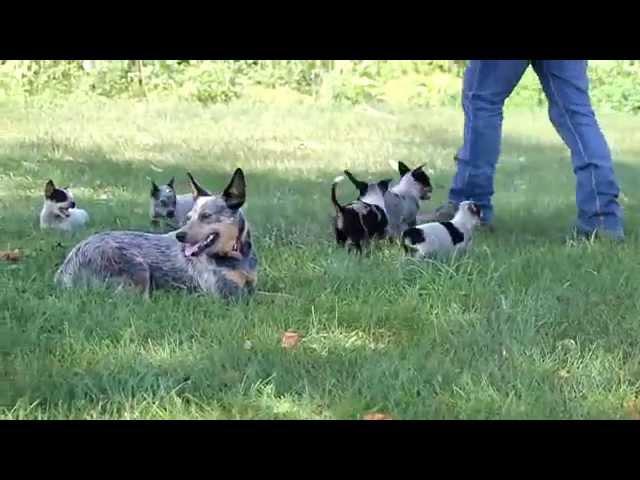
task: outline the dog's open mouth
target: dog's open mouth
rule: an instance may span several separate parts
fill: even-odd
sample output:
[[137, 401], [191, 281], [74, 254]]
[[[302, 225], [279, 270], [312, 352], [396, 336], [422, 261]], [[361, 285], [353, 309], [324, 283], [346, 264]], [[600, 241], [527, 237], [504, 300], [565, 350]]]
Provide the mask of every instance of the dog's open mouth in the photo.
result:
[[68, 208], [59, 208], [60, 213], [65, 217], [70, 217], [70, 211], [69, 213], [70, 207], [66, 207]]
[[192, 245], [185, 245], [184, 250], [185, 256], [189, 257], [193, 257], [198, 256], [215, 243], [219, 236], [218, 232], [213, 232], [202, 241]]

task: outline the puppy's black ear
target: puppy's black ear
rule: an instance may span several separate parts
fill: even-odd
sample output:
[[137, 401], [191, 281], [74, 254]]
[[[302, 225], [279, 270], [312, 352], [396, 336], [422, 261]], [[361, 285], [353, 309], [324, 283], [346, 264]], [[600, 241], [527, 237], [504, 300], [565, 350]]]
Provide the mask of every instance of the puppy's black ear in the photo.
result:
[[45, 190], [44, 195], [45, 193], [45, 198], [50, 199], [51, 199], [56, 188], [53, 181], [50, 178], [45, 185]]
[[401, 177], [410, 172], [411, 170], [408, 166], [401, 161], [399, 161], [398, 164], [398, 170]]
[[360, 181], [355, 178], [348, 170], [344, 170], [344, 173], [347, 177], [353, 184], [358, 190], [362, 196], [363, 195], [367, 193], [368, 188], [368, 184], [365, 182]]
[[152, 180], [151, 183], [151, 193], [150, 193], [152, 198], [157, 198], [159, 193], [159, 188], [156, 183]]
[[390, 182], [391, 184], [392, 179], [385, 179], [378, 182], [378, 185], [383, 194], [387, 192], [389, 188]]
[[425, 238], [423, 230], [419, 228], [415, 227], [411, 227], [402, 233], [403, 243], [406, 244], [415, 245], [424, 242]]
[[174, 187], [175, 177], [172, 177], [168, 183], [167, 184], [173, 191], [174, 189]]
[[211, 196], [211, 194], [206, 190], [199, 185], [190, 172], [187, 172], [187, 175], [190, 181], [192, 189], [192, 193], [194, 198], [197, 198], [201, 196]]
[[480, 206], [475, 202], [470, 202], [469, 206], [469, 210], [471, 213], [477, 217], [480, 217], [482, 213], [482, 210]]
[[228, 208], [233, 209], [239, 209], [245, 203], [246, 195], [246, 183], [244, 174], [241, 168], [237, 168], [232, 177], [230, 182], [222, 193], [222, 196]]

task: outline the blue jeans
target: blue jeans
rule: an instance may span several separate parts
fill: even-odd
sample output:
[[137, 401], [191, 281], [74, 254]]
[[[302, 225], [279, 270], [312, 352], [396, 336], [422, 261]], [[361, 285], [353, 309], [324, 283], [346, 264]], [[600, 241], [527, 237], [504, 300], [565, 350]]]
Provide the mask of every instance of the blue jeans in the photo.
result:
[[449, 200], [455, 203], [465, 200], [473, 200], [479, 203], [483, 210], [483, 222], [491, 222], [493, 218], [493, 208], [491, 203], [496, 165], [499, 157], [504, 103], [531, 63], [541, 83], [549, 104], [549, 117], [556, 130], [570, 150], [576, 181], [576, 201], [578, 213], [577, 229], [588, 234], [600, 229], [621, 235], [623, 231], [622, 211], [618, 202], [619, 189], [613, 168], [609, 147], [599, 127], [592, 108], [588, 91], [587, 62], [583, 60], [502, 60], [494, 61], [476, 60], [469, 63], [464, 76], [462, 104], [465, 116], [463, 145], [458, 152], [457, 170], [449, 194]]

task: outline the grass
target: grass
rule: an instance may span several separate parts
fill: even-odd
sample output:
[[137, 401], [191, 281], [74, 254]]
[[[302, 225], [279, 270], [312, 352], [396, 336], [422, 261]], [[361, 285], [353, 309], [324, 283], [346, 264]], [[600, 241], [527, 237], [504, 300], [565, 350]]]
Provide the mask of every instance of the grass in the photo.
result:
[[[398, 248], [383, 246], [368, 258], [358, 259], [335, 248], [329, 225], [329, 183], [345, 167], [372, 179], [394, 175], [388, 161], [426, 162], [437, 190], [434, 201], [422, 208], [430, 209], [445, 198], [462, 129], [460, 110], [409, 110], [383, 114], [356, 108], [286, 107], [201, 107], [187, 104], [108, 103], [49, 107], [0, 105], [0, 250], [18, 248], [26, 253], [22, 262], [0, 264], [0, 418], [133, 418], [354, 419], [376, 410], [400, 419], [627, 418], [640, 416], [639, 226], [640, 118], [626, 115], [603, 115], [600, 120], [614, 153], [627, 219], [627, 242], [614, 248], [606, 242], [569, 242], [564, 239], [575, 215], [574, 184], [568, 153], [542, 112], [506, 111], [503, 152], [496, 182], [496, 234], [480, 234], [470, 255], [444, 263], [418, 263], [405, 259]], [[244, 167], [248, 180], [248, 213], [260, 259], [259, 290], [272, 293], [256, 295], [248, 304], [230, 305], [207, 298], [162, 291], [145, 303], [133, 294], [112, 296], [104, 292], [63, 292], [52, 287], [53, 274], [72, 245], [92, 232], [118, 228], [147, 229], [148, 178], [164, 181], [176, 174], [180, 190], [186, 190], [185, 169], [191, 169], [210, 189], [221, 189], [236, 166]], [[78, 203], [92, 215], [91, 229], [75, 236], [40, 232], [37, 225], [43, 187], [48, 178], [73, 187]], [[281, 332], [292, 327], [305, 335], [298, 350], [283, 350], [280, 345]], [[343, 183], [338, 194], [346, 200], [355, 193]]]

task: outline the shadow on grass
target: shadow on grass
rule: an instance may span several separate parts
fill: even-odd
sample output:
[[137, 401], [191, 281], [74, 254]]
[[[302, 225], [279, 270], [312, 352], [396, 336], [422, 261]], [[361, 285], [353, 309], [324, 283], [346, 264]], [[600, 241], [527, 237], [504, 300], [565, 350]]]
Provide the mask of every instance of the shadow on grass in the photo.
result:
[[[40, 190], [49, 176], [62, 185], [69, 183], [79, 191], [76, 195], [79, 204], [98, 212], [98, 219], [104, 228], [147, 228], [149, 178], [162, 183], [175, 174], [179, 192], [189, 192], [185, 172], [190, 169], [202, 183], [214, 190], [223, 188], [235, 166], [244, 167], [248, 181], [248, 208], [255, 227], [273, 234], [275, 230], [267, 227], [277, 225], [279, 229], [300, 234], [300, 223], [311, 230], [309, 240], [316, 239], [321, 230], [313, 227], [325, 223], [322, 233], [330, 236], [330, 230], [326, 225], [332, 212], [329, 200], [329, 185], [338, 172], [318, 166], [311, 178], [275, 172], [251, 172], [260, 162], [251, 161], [230, 163], [224, 151], [213, 156], [199, 150], [191, 150], [180, 144], [154, 145], [155, 152], [177, 151], [175, 162], [161, 163], [162, 173], [150, 158], [112, 157], [101, 148], [83, 149], [53, 141], [6, 143], [0, 153], [0, 169], [16, 179], [5, 177], [5, 189], [13, 192], [0, 196], [0, 201], [8, 207], [14, 194], [17, 202], [5, 211], [8, 229], [21, 223], [18, 218], [36, 217], [41, 205]], [[575, 212], [574, 199], [575, 178], [572, 172], [568, 150], [562, 145], [527, 144], [508, 136], [504, 141], [505, 158], [499, 163], [496, 181], [496, 203], [516, 230], [532, 233], [538, 230], [545, 235], [549, 232], [547, 226], [555, 219], [571, 219]], [[521, 181], [535, 191], [525, 194], [532, 203], [539, 200], [536, 190], [542, 195], [555, 196], [544, 185], [544, 170], [549, 175], [549, 159], [557, 159], [557, 172], [553, 184], [567, 192], [551, 204], [545, 213], [528, 214], [527, 210], [501, 202], [501, 195]], [[623, 191], [635, 193], [633, 189], [640, 179], [639, 171], [623, 158], [615, 166]], [[455, 150], [458, 141], [447, 132], [430, 130], [424, 133], [431, 143]], [[444, 198], [455, 166], [452, 158], [450, 170], [435, 173], [440, 189], [437, 195]], [[398, 175], [386, 168], [378, 171], [357, 172], [363, 177], [380, 178]], [[521, 163], [509, 158], [512, 151], [526, 151], [529, 157]], [[346, 182], [341, 188], [341, 197], [347, 202], [355, 193]], [[637, 223], [635, 212], [630, 212], [631, 224]], [[260, 158], [256, 149], [254, 156], [250, 152], [247, 157]], [[423, 205], [424, 211], [436, 205]]]
[[[340, 402], [345, 401], [344, 411], [355, 411], [402, 402], [401, 393], [410, 398], [439, 398], [439, 389], [433, 380], [453, 386], [462, 373], [444, 357], [420, 370], [422, 352], [414, 352], [415, 358], [405, 358], [400, 345], [374, 350], [362, 344], [349, 349], [334, 346], [325, 351], [305, 345], [298, 356], [281, 351], [276, 336], [247, 352], [235, 344], [215, 348], [205, 342], [189, 355], [158, 361], [136, 352], [129, 358], [101, 360], [82, 369], [64, 360], [56, 342], [66, 340], [62, 316], [53, 314], [51, 322], [58, 329], [49, 346], [36, 328], [27, 348], [37, 345], [41, 356], [25, 378], [1, 386], [11, 405], [19, 398], [43, 399], [43, 406], [85, 402], [94, 407], [117, 398], [123, 408], [140, 394], [160, 401], [175, 394], [196, 403], [221, 402], [222, 411], [229, 412], [240, 399], [246, 412], [259, 411], [267, 415], [296, 416], [317, 409], [330, 416], [342, 417]], [[147, 229], [148, 176], [162, 182], [173, 175], [183, 179], [177, 183], [186, 192], [183, 172], [189, 167], [204, 185], [216, 191], [224, 186], [235, 166], [244, 167], [248, 181], [248, 217], [252, 223], [259, 255], [262, 251], [268, 286], [270, 259], [309, 249], [321, 242], [332, 243], [328, 219], [331, 212], [328, 187], [336, 172], [320, 167], [309, 177], [289, 176], [284, 173], [252, 171], [257, 162], [240, 165], [230, 163], [222, 154], [211, 157], [181, 146], [180, 160], [162, 164], [163, 172], [156, 172], [147, 158], [112, 157], [100, 149], [79, 149], [69, 145], [33, 142], [5, 145], [0, 153], [0, 162], [8, 194], [2, 196], [2, 241], [29, 247], [42, 243], [52, 246], [62, 238], [65, 245], [52, 256], [60, 261], [72, 243], [94, 231], [116, 228]], [[532, 161], [506, 162], [499, 168], [498, 191], [522, 178], [543, 194], [561, 197], [542, 181], [541, 165], [548, 168], [548, 158], [566, 159], [566, 179], [552, 185], [565, 187], [566, 196], [549, 204], [549, 208], [532, 214], [527, 204], [501, 205], [505, 219], [493, 241], [496, 245], [512, 235], [516, 244], [524, 236], [549, 240], [564, 234], [564, 227], [573, 217], [572, 175], [567, 151], [557, 147], [511, 143], [509, 147], [526, 150]], [[40, 188], [50, 175], [59, 183], [69, 183], [82, 188], [76, 196], [80, 206], [86, 206], [94, 219], [91, 229], [74, 238], [59, 237], [39, 231], [32, 223], [41, 206]], [[49, 283], [33, 287], [43, 304], [31, 310], [16, 301], [12, 312], [25, 315], [8, 332], [18, 338], [24, 322], [35, 321], [27, 314], [35, 312], [47, 318], [49, 289]], [[35, 253], [26, 264], [20, 288], [30, 287], [31, 278], [41, 278], [43, 269], [50, 269], [51, 257]], [[89, 323], [100, 300], [90, 299], [83, 305], [86, 324], [75, 334], [92, 345], [95, 335]], [[616, 166], [625, 191], [639, 181], [637, 169], [623, 163]], [[394, 384], [414, 390], [405, 392], [394, 390], [378, 391], [369, 386], [392, 377]], [[172, 337], [185, 336], [193, 329], [189, 319], [175, 332], [166, 327]], [[432, 416], [451, 416], [454, 408], [445, 403], [431, 412]], [[122, 319], [111, 327], [116, 338], [130, 325]], [[339, 196], [346, 201], [354, 196], [353, 189], [343, 184]], [[374, 177], [389, 177], [390, 170], [365, 172]], [[532, 203], [539, 199], [528, 190], [521, 193]], [[8, 348], [10, 354], [20, 347], [19, 338]], [[447, 147], [455, 145], [455, 139], [444, 138]], [[184, 158], [195, 158], [193, 166], [184, 163]], [[638, 217], [634, 211], [631, 224], [637, 227]], [[290, 394], [289, 406], [279, 400]], [[471, 344], [477, 336], [469, 334], [466, 338]], [[210, 310], [198, 312], [201, 316], [212, 315]], [[308, 403], [294, 398], [312, 398]], [[132, 315], [125, 308], [120, 314]], [[424, 415], [422, 407], [413, 407]], [[165, 148], [177, 149], [173, 143]], [[298, 316], [309, 314], [300, 310]], [[6, 176], [10, 171], [16, 178]]]

